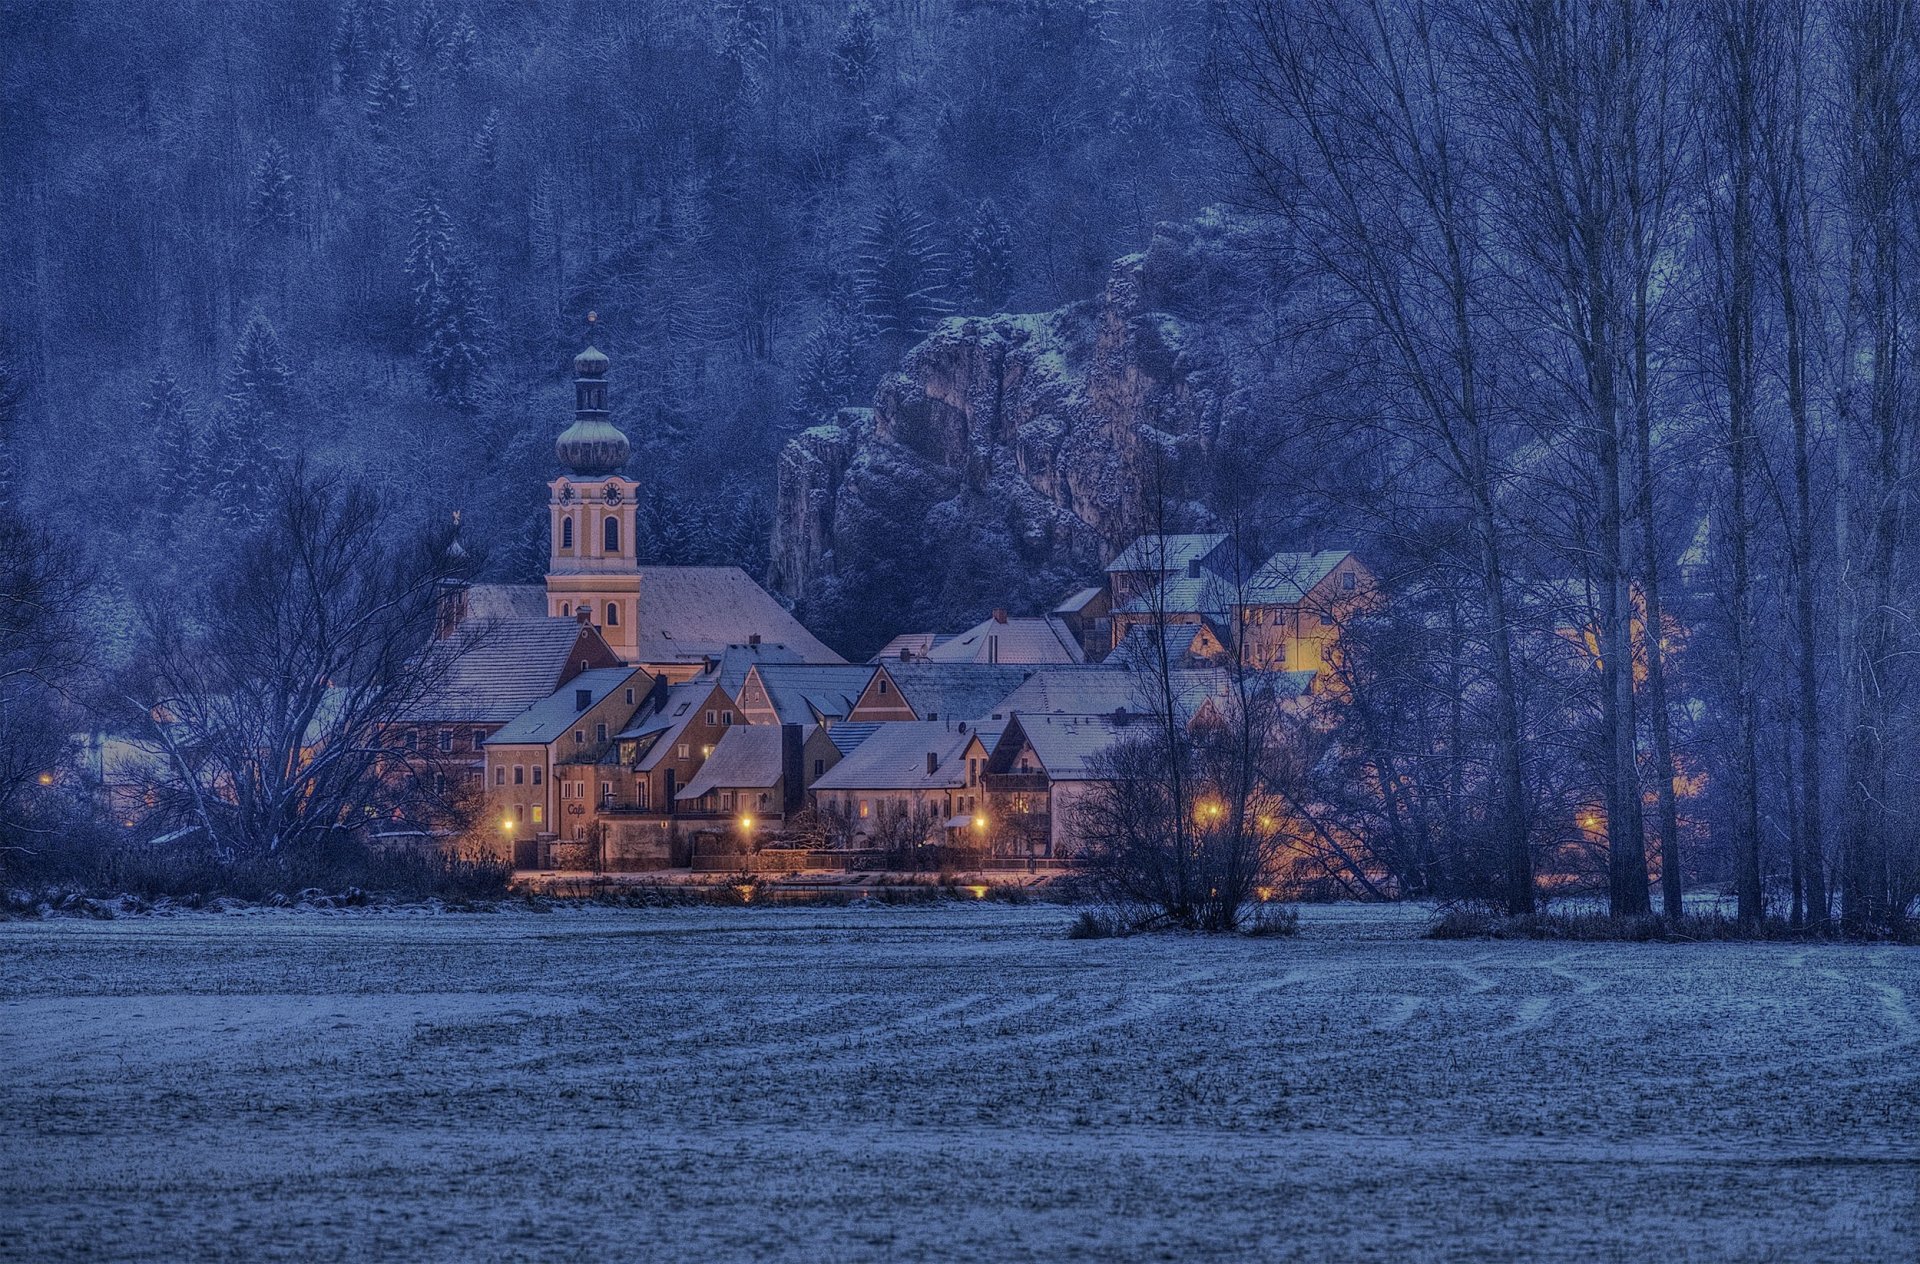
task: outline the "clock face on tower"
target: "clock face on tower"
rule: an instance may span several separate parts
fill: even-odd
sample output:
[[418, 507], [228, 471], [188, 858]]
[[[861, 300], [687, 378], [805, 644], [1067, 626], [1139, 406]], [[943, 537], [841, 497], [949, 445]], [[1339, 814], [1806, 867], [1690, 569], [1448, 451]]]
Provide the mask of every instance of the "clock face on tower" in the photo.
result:
[[572, 503], [574, 496], [574, 489], [571, 484], [563, 484], [559, 493], [559, 498], [562, 504]]
[[602, 493], [605, 504], [614, 505], [621, 503], [622, 495], [620, 487], [616, 484], [607, 484]]

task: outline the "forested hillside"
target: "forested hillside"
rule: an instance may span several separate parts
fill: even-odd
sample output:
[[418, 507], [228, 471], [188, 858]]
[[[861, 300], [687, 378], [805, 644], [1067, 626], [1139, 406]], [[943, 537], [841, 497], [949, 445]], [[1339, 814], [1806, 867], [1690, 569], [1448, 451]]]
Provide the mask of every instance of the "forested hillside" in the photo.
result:
[[223, 521], [257, 515], [268, 469], [298, 459], [371, 468], [431, 515], [464, 509], [468, 537], [502, 579], [537, 574], [551, 441], [571, 409], [564, 371], [594, 309], [614, 366], [614, 416], [636, 442], [631, 469], [651, 482], [644, 555], [660, 561], [731, 561], [764, 571], [777, 454], [789, 435], [871, 395], [882, 373], [944, 314], [1044, 309], [1098, 293], [1113, 259], [1218, 196], [1216, 148], [1197, 105], [1209, 10], [1128, 0], [871, 0], [867, 3], [669, 0], [326, 0], [273, 6], [161, 0], [142, 5], [37, 3], [7, 6], [0, 152], [6, 479], [30, 511], [77, 523], [122, 585], [193, 574]]

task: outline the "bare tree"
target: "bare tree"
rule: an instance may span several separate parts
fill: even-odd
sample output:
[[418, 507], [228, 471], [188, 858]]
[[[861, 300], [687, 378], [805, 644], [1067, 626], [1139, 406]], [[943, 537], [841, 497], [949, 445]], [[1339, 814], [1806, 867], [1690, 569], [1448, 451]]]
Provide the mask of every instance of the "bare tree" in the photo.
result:
[[82, 631], [82, 616], [91, 581], [82, 563], [47, 532], [31, 525], [9, 508], [0, 507], [0, 846], [18, 845], [24, 833], [38, 828], [26, 810], [28, 799], [47, 780], [60, 780], [68, 762], [72, 711], [70, 695], [87, 668], [87, 647]]
[[232, 559], [183, 601], [153, 601], [143, 609], [139, 658], [125, 693], [165, 756], [165, 772], [151, 788], [157, 822], [195, 825], [222, 856], [272, 852], [398, 821], [412, 823], [456, 811], [461, 788], [443, 765], [437, 744], [413, 740], [412, 718], [442, 681], [461, 649], [482, 632], [456, 631], [452, 638], [430, 643], [441, 584], [466, 563], [448, 558], [439, 534], [405, 528], [376, 494], [364, 485], [295, 471], [282, 478], [265, 522], [236, 543]]

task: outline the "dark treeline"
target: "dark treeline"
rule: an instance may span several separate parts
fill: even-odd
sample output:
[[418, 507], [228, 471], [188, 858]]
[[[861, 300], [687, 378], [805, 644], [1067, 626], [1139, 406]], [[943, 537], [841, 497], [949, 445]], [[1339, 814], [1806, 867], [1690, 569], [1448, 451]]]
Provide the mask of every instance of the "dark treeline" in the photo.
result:
[[1689, 874], [1732, 881], [1743, 923], [1770, 909], [1796, 923], [1866, 930], [1899, 922], [1920, 888], [1916, 795], [1914, 289], [1920, 232], [1920, 9], [1904, 0], [1705, 0], [1701, 3], [1404, 4], [1357, 0], [1247, 0], [1214, 53], [1215, 107], [1252, 175], [1251, 201], [1292, 229], [1300, 276], [1288, 333], [1317, 348], [1291, 405], [1318, 447], [1292, 481], [1339, 506], [1383, 570], [1392, 599], [1356, 612], [1338, 669], [1352, 697], [1330, 715], [1323, 810], [1415, 889], [1498, 894], [1513, 913], [1533, 909], [1538, 875], [1567, 873], [1590, 856], [1617, 916], [1650, 912], [1653, 874], [1674, 918]]
[[664, 562], [734, 562], [763, 571], [775, 455], [787, 434], [871, 397], [875, 380], [931, 322], [950, 312], [1049, 307], [1094, 290], [1111, 259], [1143, 242], [1155, 220], [1183, 215], [1216, 196], [1197, 88], [1209, 13], [1134, 0], [867, 0], [863, 3], [675, 0], [311, 0], [257, 6], [177, 0], [135, 5], [48, 1], [9, 6], [0, 133], [0, 284], [11, 297], [0, 323], [8, 486], [38, 511], [86, 523], [115, 567], [184, 578], [219, 519], [255, 518], [273, 466], [300, 456], [367, 469], [426, 513], [458, 509], [503, 579], [537, 574], [550, 441], [570, 408], [562, 374], [593, 309], [616, 365], [618, 418], [637, 442], [636, 468], [655, 472], [645, 555]]

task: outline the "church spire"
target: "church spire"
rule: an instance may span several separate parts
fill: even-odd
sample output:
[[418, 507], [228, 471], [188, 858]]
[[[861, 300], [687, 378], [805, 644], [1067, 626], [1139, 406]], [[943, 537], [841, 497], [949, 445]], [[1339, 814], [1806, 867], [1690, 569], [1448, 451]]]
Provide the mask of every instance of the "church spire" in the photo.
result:
[[574, 359], [576, 395], [576, 419], [556, 440], [555, 451], [560, 463], [576, 476], [590, 477], [614, 473], [626, 463], [630, 449], [628, 438], [609, 421], [606, 378], [610, 362], [607, 356], [592, 345], [598, 313], [589, 312], [588, 346]]

